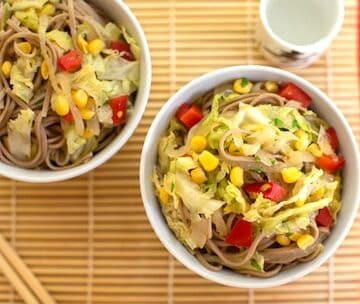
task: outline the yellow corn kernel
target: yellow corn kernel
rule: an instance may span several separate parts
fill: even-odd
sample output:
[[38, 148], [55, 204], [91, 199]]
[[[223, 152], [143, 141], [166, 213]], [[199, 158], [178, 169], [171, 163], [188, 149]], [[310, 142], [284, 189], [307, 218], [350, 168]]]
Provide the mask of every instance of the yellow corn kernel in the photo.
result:
[[285, 168], [281, 170], [282, 177], [285, 183], [294, 183], [302, 176], [302, 172], [295, 167], [288, 167], [290, 168]]
[[169, 200], [169, 196], [166, 190], [164, 189], [166, 188], [161, 188], [159, 192], [159, 196], [161, 203], [165, 205], [166, 204], [167, 204]]
[[85, 120], [90, 120], [94, 117], [95, 113], [95, 112], [88, 109], [81, 109], [80, 111], [81, 117]]
[[203, 182], [207, 181], [207, 178], [204, 172], [201, 168], [198, 168], [191, 170], [190, 174], [191, 178], [195, 183], [200, 184], [205, 183]]
[[82, 35], [78, 35], [77, 38], [77, 42], [78, 46], [83, 53], [87, 54], [88, 52], [88, 45], [89, 45], [87, 41], [84, 39]]
[[3, 74], [6, 78], [9, 78], [10, 77], [11, 71], [13, 64], [9, 61], [5, 61], [2, 65], [1, 69]]
[[190, 146], [193, 151], [199, 153], [203, 151], [206, 147], [207, 145], [207, 141], [205, 136], [197, 135], [198, 136], [194, 136], [191, 140]]
[[295, 242], [300, 238], [301, 234], [297, 232], [296, 233], [292, 233], [289, 237], [289, 238], [291, 241], [295, 241]]
[[306, 151], [306, 150], [310, 143], [310, 140], [307, 134], [307, 133], [302, 130], [298, 130], [294, 133], [298, 138], [298, 139], [295, 143], [295, 148], [299, 151]]
[[72, 90], [71, 93], [72, 98], [74, 102], [77, 106], [80, 110], [81, 109], [85, 108], [88, 102], [89, 97], [88, 96], [88, 95], [84, 90], [80, 89], [78, 90]]
[[241, 78], [236, 80], [235, 80], [233, 84], [233, 90], [237, 93], [241, 94], [245, 94], [250, 92], [253, 86], [253, 84], [246, 78]]
[[199, 161], [203, 168], [208, 172], [210, 172], [216, 169], [219, 163], [219, 159], [214, 155], [208, 151], [206, 150], [199, 155]]
[[53, 4], [49, 3], [47, 3], [47, 5], [46, 3], [40, 11], [40, 14], [43, 15], [53, 16], [55, 14], [56, 10], [55, 6]]
[[277, 243], [278, 243], [282, 246], [286, 246], [290, 245], [291, 241], [286, 235], [280, 234], [282, 235], [277, 235], [276, 238]]
[[264, 85], [266, 91], [272, 93], [277, 93], [279, 91], [279, 87], [278, 83], [277, 83], [273, 81], [266, 81]]
[[83, 135], [83, 136], [85, 139], [89, 139], [94, 136], [93, 132], [91, 130], [87, 129], [85, 129]]
[[88, 45], [88, 50], [91, 54], [95, 56], [99, 54], [105, 47], [105, 46], [104, 42], [100, 39], [95, 39], [91, 41], [90, 41]]
[[55, 98], [53, 105], [53, 110], [60, 116], [64, 116], [69, 113], [70, 109], [69, 103], [66, 97], [61, 95], [57, 95]]
[[21, 42], [17, 44], [18, 48], [23, 52], [27, 54], [30, 54], [32, 50], [32, 47], [30, 43], [28, 42]]
[[315, 240], [313, 236], [309, 234], [304, 234], [299, 237], [296, 242], [298, 247], [302, 249], [303, 250], [307, 249], [310, 246], [314, 244]]
[[317, 144], [314, 143], [310, 145], [307, 149], [308, 151], [316, 157], [320, 157], [322, 156], [322, 152], [320, 148]]
[[233, 143], [231, 143], [229, 147], [229, 153], [233, 155], [236, 155], [240, 156], [241, 154], [241, 152], [240, 152], [238, 147]]
[[320, 187], [314, 192], [309, 196], [308, 200], [311, 201], [317, 201], [323, 198], [325, 194], [325, 188], [326, 187], [322, 186]]
[[300, 207], [304, 205], [305, 203], [305, 201], [303, 200], [299, 200], [295, 202], [295, 205], [298, 207]]
[[242, 168], [238, 167], [235, 167], [231, 169], [230, 175], [230, 179], [231, 183], [238, 187], [241, 187], [243, 184], [244, 183], [243, 174], [244, 173]]
[[49, 74], [48, 67], [46, 61], [43, 61], [40, 68], [41, 74], [43, 79], [46, 80], [49, 78]]

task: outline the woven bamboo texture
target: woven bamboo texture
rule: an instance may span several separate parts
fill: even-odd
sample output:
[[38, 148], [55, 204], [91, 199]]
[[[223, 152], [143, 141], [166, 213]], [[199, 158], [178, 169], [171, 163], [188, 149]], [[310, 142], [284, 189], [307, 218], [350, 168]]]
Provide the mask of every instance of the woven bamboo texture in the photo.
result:
[[[30, 267], [60, 304], [161, 303], [177, 304], [194, 303], [312, 303], [347, 304], [360, 303], [360, 216], [346, 240], [334, 257], [315, 272], [296, 282], [282, 287], [260, 290], [234, 289], [212, 283], [193, 274], [170, 256], [155, 236], [145, 216], [139, 191], [138, 175], [139, 159], [143, 141], [151, 121], [169, 96], [191, 79], [214, 69], [226, 66], [242, 64], [268, 64], [258, 52], [253, 38], [258, 8], [258, 0], [177, 0], [127, 0], [128, 4], [139, 19], [146, 33], [151, 49], [153, 68], [153, 80], [151, 97], [144, 117], [134, 136], [114, 158], [93, 172], [70, 181], [47, 185], [35, 185], [16, 182], [0, 178], [0, 229]], [[360, 112], [357, 61], [357, 0], [345, 0], [346, 16], [343, 28], [330, 50], [314, 65], [304, 70], [291, 70], [318, 86], [329, 95], [343, 112], [350, 123], [356, 136], [360, 138]], [[0, 303], [23, 303], [0, 273]]]

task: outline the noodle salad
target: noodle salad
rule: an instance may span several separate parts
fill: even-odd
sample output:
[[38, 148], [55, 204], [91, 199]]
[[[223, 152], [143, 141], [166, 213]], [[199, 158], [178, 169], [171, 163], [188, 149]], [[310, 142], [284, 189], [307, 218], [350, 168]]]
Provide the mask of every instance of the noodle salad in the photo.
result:
[[171, 120], [165, 135], [161, 137], [158, 147], [158, 159], [153, 175], [154, 187], [168, 225], [176, 236], [204, 266], [211, 270], [218, 271], [225, 267], [239, 273], [260, 277], [270, 277], [294, 265], [314, 259], [322, 252], [322, 242], [327, 238], [341, 208], [341, 171], [346, 162], [339, 153], [339, 143], [335, 129], [309, 109], [311, 98], [293, 83], [280, 84], [274, 81], [253, 83], [244, 77], [231, 82], [221, 85], [189, 104], [183, 104]]
[[111, 22], [94, 7], [83, 0], [8, 0], [0, 2], [0, 88], [0, 158], [3, 162], [25, 168], [58, 170], [76, 166], [88, 161], [92, 156], [108, 145], [121, 130], [132, 110], [139, 84], [139, 58], [140, 50], [136, 41], [127, 33], [126, 29]]

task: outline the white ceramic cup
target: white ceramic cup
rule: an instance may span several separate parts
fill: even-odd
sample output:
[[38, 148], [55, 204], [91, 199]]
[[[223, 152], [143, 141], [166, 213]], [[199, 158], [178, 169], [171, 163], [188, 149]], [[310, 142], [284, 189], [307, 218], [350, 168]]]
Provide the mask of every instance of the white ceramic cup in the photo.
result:
[[[159, 239], [172, 255], [191, 270], [207, 279], [229, 286], [248, 288], [265, 288], [277, 286], [294, 281], [313, 271], [326, 261], [338, 248], [348, 233], [356, 216], [360, 200], [360, 159], [357, 142], [346, 119], [331, 100], [324, 93], [311, 83], [293, 74], [283, 70], [262, 66], [235, 66], [214, 71], [193, 80], [182, 88], [174, 95], [169, 100], [161, 109], [154, 120], [147, 134], [142, 151], [140, 169], [140, 183], [143, 202], [149, 220]], [[292, 82], [306, 92], [312, 99], [311, 108], [335, 128], [338, 135], [342, 154], [346, 160], [346, 165], [343, 172], [342, 193], [342, 207], [335, 226], [333, 227], [329, 236], [324, 243], [324, 251], [311, 262], [301, 263], [290, 269], [285, 270], [270, 278], [261, 278], [245, 276], [226, 269], [216, 272], [207, 269], [179, 242], [168, 226], [162, 213], [160, 205], [155, 195], [152, 180], [153, 169], [157, 161], [157, 148], [160, 138], [168, 128], [169, 120], [175, 115], [176, 111], [183, 103], [192, 101], [220, 84], [245, 76], [253, 81], [273, 80], [285, 83]]]
[[343, 0], [261, 0], [260, 4], [259, 21], [256, 30], [256, 39], [260, 45], [260, 50], [266, 59], [279, 66], [303, 68], [309, 65], [318, 59], [321, 54], [327, 49], [340, 30], [344, 19], [344, 5]]

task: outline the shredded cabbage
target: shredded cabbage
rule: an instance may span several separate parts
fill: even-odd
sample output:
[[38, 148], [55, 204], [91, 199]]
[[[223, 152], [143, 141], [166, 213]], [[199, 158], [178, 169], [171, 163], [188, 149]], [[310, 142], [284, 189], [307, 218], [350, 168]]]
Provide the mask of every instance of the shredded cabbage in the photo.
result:
[[67, 145], [68, 153], [71, 155], [75, 153], [80, 149], [86, 144], [86, 139], [85, 139], [79, 135], [78, 134], [74, 126], [72, 126], [65, 132], [65, 136]]
[[130, 35], [128, 33], [126, 28], [124, 27], [121, 28], [122, 32], [122, 33], [126, 41], [130, 46], [130, 49], [135, 58], [138, 60], [140, 59], [140, 55], [141, 51], [139, 46], [138, 45], [137, 41]]
[[192, 157], [180, 157], [176, 159], [176, 165], [175, 163], [176, 169], [176, 170], [180, 172], [187, 173], [191, 170], [196, 168], [198, 165], [193, 159]]
[[33, 9], [41, 9], [48, 0], [13, 0], [12, 3], [12, 9], [15, 11], [19, 10], [19, 11], [28, 9], [32, 8]]
[[10, 83], [12, 86], [12, 92], [23, 100], [27, 103], [30, 101], [33, 96], [33, 90], [34, 86], [33, 81], [35, 74], [40, 66], [41, 62], [40, 56], [36, 56], [32, 58], [27, 58], [19, 57], [13, 66], [11, 70], [10, 79]]
[[31, 136], [32, 128], [34, 117], [34, 112], [29, 109], [21, 110], [16, 119], [8, 121], [8, 143], [10, 152], [16, 157], [21, 160], [30, 159], [31, 155]]
[[223, 206], [224, 202], [218, 200], [206, 198], [200, 190], [199, 186], [191, 181], [185, 174], [180, 173], [176, 173], [175, 178], [175, 189], [176, 193], [182, 200], [187, 209], [190, 211], [192, 218], [197, 219], [200, 215], [204, 215], [208, 219], [215, 211]]
[[2, 31], [4, 30], [8, 20], [10, 18], [11, 14], [11, 8], [9, 4], [10, 3], [4, 3], [2, 7], [2, 13], [3, 15], [0, 20], [0, 30]]
[[115, 41], [120, 39], [122, 34], [122, 32], [120, 28], [113, 23], [111, 22], [108, 22], [104, 28], [104, 33], [108, 40], [111, 41]]
[[234, 185], [230, 182], [228, 182], [228, 184], [226, 188], [225, 189], [225, 193], [223, 197], [225, 201], [227, 204], [224, 208], [224, 213], [226, 214], [232, 212], [239, 214], [243, 214], [246, 210], [247, 209], [247, 205], [245, 200], [240, 190]]
[[103, 59], [103, 65], [100, 70], [99, 68], [96, 72], [99, 80], [123, 80], [127, 79], [131, 81], [136, 84], [140, 83], [139, 82], [139, 63], [136, 61], [128, 61], [124, 59], [117, 53], [112, 54]]
[[79, 71], [74, 74], [73, 81], [72, 85], [78, 89], [82, 89], [87, 92], [88, 95], [92, 97], [95, 101], [97, 106], [101, 106], [108, 101], [108, 97], [104, 90], [104, 86], [102, 82], [98, 80], [96, 76], [95, 71], [91, 65], [85, 64]]
[[261, 220], [262, 230], [265, 234], [269, 235], [278, 230], [276, 229], [284, 223], [282, 222], [288, 221], [290, 217], [293, 217], [306, 214], [310, 215], [319, 210], [323, 208], [328, 206], [331, 201], [331, 198], [325, 198], [315, 202], [307, 203], [300, 207], [296, 207], [287, 209], [280, 211], [270, 218], [265, 218]]
[[67, 51], [74, 48], [72, 40], [70, 36], [67, 32], [63, 31], [55, 30], [49, 31], [51, 32], [46, 33], [46, 37], [52, 42], [54, 42], [65, 51]]

